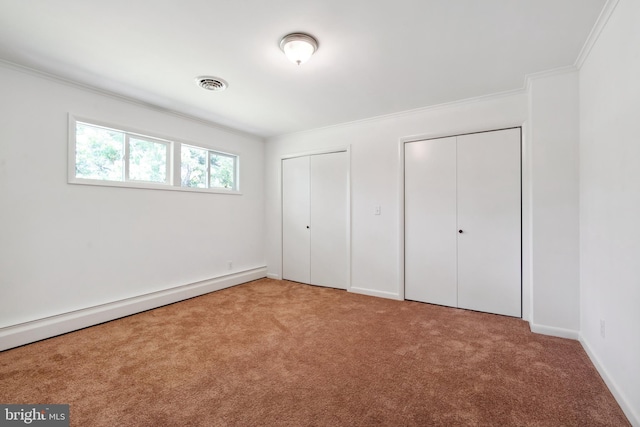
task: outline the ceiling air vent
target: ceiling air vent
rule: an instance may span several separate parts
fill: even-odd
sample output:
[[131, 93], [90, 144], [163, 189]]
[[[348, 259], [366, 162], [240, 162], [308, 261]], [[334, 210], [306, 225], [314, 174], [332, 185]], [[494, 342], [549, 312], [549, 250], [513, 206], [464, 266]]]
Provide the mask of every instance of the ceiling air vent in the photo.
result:
[[204, 76], [196, 78], [196, 82], [201, 88], [212, 91], [220, 91], [225, 90], [228, 86], [227, 82], [222, 79], [215, 77]]

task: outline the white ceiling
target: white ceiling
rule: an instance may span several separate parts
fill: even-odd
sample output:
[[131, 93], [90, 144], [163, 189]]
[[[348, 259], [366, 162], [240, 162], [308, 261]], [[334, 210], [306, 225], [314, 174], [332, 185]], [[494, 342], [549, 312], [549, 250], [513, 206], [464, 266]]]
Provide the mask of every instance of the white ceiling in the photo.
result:
[[[392, 113], [499, 92], [522, 88], [526, 74], [574, 64], [606, 0], [189, 0], [0, 0], [0, 59], [33, 68], [184, 113], [266, 137]], [[321, 47], [302, 67], [289, 62], [278, 48], [280, 37], [299, 30], [316, 36]], [[230, 85], [225, 92], [206, 92], [193, 82], [199, 75], [213, 75], [225, 79]]]

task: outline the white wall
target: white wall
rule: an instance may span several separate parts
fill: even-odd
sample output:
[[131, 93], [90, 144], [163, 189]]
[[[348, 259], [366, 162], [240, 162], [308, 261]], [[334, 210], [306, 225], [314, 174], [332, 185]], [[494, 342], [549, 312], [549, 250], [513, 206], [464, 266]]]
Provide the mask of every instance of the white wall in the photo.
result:
[[[393, 298], [403, 298], [403, 252], [401, 207], [403, 202], [401, 182], [400, 141], [422, 136], [440, 136], [523, 125], [523, 318], [531, 321], [532, 327], [538, 332], [574, 338], [579, 337], [579, 321], [578, 138], [578, 71], [574, 68], [536, 76], [530, 79], [529, 91], [463, 102], [268, 139], [266, 148], [267, 236], [267, 262], [270, 275], [279, 278], [281, 266], [280, 160], [282, 156], [329, 147], [351, 145], [352, 245], [352, 291]], [[373, 215], [375, 205], [382, 205], [382, 216]]]
[[531, 199], [532, 253], [532, 311], [531, 326], [533, 331], [574, 338], [578, 338], [580, 324], [579, 311], [579, 118], [578, 73], [576, 68], [563, 71], [545, 73], [529, 78], [530, 116], [529, 128], [530, 134]]
[[[640, 426], [640, 167], [640, 139], [637, 132], [640, 112], [640, 2], [633, 0], [621, 0], [618, 4], [580, 71], [580, 210], [581, 332], [583, 343], [634, 425]], [[604, 338], [600, 331], [600, 320], [606, 321]]]
[[[256, 137], [215, 127], [42, 76], [6, 65], [0, 65], [0, 241], [0, 328], [62, 314], [249, 269], [264, 266], [264, 184], [263, 140]], [[76, 185], [67, 184], [68, 112], [76, 115], [184, 141], [238, 153], [241, 161], [241, 195], [228, 195]], [[228, 270], [226, 261], [233, 261], [233, 270]]]
[[[579, 329], [582, 342], [634, 425], [640, 425], [640, 225], [637, 219], [640, 208], [640, 144], [634, 132], [640, 112], [640, 25], [640, 3], [632, 0], [621, 0], [579, 72], [549, 73], [531, 78], [529, 91], [480, 99], [268, 139], [265, 153], [259, 138], [194, 121], [0, 64], [0, 304], [0, 329], [229, 274], [226, 261], [233, 260], [235, 273], [264, 265], [266, 255], [270, 276], [281, 276], [280, 160], [283, 156], [335, 147], [351, 146], [352, 218], [352, 291], [402, 299], [401, 140], [415, 136], [432, 137], [524, 125], [523, 182], [524, 316], [537, 331], [572, 337]], [[67, 117], [69, 113], [180, 140], [235, 152], [241, 155], [241, 196], [87, 186], [67, 184]], [[382, 215], [373, 215], [373, 208], [381, 205]], [[607, 325], [602, 337], [601, 320]]]
[[[439, 136], [522, 125], [527, 119], [527, 98], [525, 93], [519, 93], [471, 101], [384, 117], [306, 132], [281, 136], [268, 139], [266, 147], [266, 166], [267, 262], [270, 275], [278, 278], [281, 273], [280, 158], [287, 155], [337, 146], [351, 146], [351, 263], [351, 290], [368, 294], [403, 299], [402, 264], [402, 233], [400, 211], [402, 201], [401, 184], [400, 139], [414, 135]], [[374, 215], [374, 208], [381, 205], [381, 216]]]

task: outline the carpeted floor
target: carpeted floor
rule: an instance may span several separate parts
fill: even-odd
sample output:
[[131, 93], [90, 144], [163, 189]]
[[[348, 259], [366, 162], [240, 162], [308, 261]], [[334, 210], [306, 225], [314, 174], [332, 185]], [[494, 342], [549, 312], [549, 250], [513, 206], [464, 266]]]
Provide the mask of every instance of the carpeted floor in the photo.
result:
[[625, 426], [630, 425], [577, 341], [532, 334], [523, 320], [406, 301], [394, 301], [283, 281], [264, 279], [0, 353], [0, 403], [69, 403], [72, 426]]

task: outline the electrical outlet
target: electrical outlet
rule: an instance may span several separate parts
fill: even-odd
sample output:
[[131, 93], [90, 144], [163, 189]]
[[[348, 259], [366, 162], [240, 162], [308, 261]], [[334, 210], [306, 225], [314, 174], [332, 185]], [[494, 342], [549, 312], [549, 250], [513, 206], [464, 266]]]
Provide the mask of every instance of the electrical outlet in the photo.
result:
[[605, 320], [601, 319], [600, 322], [600, 334], [603, 339], [605, 338]]
[[231, 270], [233, 267], [233, 263], [232, 261], [228, 261], [227, 264], [229, 270]]
[[380, 207], [379, 205], [374, 207], [374, 215], [380, 215], [381, 213], [381, 205]]

